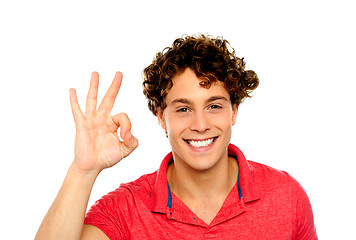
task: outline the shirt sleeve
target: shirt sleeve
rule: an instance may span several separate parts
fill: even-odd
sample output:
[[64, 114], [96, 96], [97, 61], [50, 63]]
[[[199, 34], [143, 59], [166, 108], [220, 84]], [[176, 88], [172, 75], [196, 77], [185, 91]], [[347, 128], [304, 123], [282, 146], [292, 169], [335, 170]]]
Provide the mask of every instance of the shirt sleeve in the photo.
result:
[[296, 240], [318, 240], [316, 229], [314, 223], [314, 219], [311, 205], [308, 197], [305, 191], [299, 183], [298, 182], [297, 191], [295, 192], [295, 196], [297, 200], [296, 205]]
[[84, 224], [92, 225], [100, 229], [107, 235], [109, 239], [114, 240], [128, 239], [128, 224], [127, 222], [129, 214], [129, 209], [127, 201], [125, 197], [125, 189], [120, 188], [104, 196], [100, 199], [90, 208], [85, 217]]

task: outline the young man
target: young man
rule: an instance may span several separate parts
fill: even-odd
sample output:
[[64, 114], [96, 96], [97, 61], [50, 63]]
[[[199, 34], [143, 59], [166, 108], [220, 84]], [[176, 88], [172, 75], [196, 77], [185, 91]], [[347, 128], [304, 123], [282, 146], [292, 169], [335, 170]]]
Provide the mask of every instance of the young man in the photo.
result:
[[[158, 171], [145, 175], [133, 182], [124, 184], [95, 203], [85, 216], [86, 209], [91, 189], [98, 174], [105, 168], [111, 167], [130, 154], [138, 145], [138, 141], [132, 134], [130, 121], [125, 114], [111, 116], [110, 113], [121, 84], [122, 74], [118, 72], [99, 107], [97, 108], [98, 74], [93, 72], [87, 99], [85, 114], [80, 110], [74, 89], [70, 90], [71, 105], [76, 126], [75, 157], [58, 195], [43, 221], [35, 239], [275, 239], [317, 239], [311, 207], [307, 195], [299, 184], [286, 173], [258, 163], [247, 161], [241, 151], [230, 143], [232, 127], [235, 123], [239, 104], [258, 86], [259, 81], [254, 71], [246, 71], [243, 59], [238, 58], [225, 40], [202, 36], [178, 38], [172, 46], [157, 54], [152, 64], [144, 70], [144, 93], [148, 100], [149, 108], [158, 119], [170, 142], [172, 150], [164, 159]], [[121, 142], [116, 131], [120, 126]]]

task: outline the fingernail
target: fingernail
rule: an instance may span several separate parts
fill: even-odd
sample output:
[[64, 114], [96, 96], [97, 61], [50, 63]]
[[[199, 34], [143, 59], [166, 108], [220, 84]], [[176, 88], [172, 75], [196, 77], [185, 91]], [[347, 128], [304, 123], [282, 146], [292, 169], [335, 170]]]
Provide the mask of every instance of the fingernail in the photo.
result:
[[134, 141], [134, 138], [131, 132], [128, 132], [129, 136], [128, 135], [128, 140], [132, 142]]

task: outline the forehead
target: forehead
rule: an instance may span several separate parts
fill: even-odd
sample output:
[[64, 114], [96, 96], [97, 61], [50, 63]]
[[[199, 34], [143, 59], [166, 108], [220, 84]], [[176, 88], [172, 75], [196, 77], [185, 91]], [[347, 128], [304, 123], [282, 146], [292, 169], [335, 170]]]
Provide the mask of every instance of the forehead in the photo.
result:
[[214, 96], [220, 96], [224, 97], [229, 100], [230, 100], [229, 92], [224, 88], [223, 83], [219, 81], [215, 81], [209, 88], [203, 87], [199, 84], [202, 80], [196, 76], [195, 72], [191, 68], [186, 68], [183, 72], [174, 76], [172, 80], [173, 86], [168, 93], [165, 100], [168, 105], [173, 101], [178, 98], [184, 99], [188, 99], [191, 101], [204, 101]]

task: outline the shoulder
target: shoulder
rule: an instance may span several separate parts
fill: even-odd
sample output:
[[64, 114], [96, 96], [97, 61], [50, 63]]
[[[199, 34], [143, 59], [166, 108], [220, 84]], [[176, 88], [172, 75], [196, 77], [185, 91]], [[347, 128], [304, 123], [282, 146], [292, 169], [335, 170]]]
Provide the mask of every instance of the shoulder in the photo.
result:
[[84, 224], [92, 225], [99, 228], [108, 236], [114, 236], [118, 234], [122, 234], [122, 236], [128, 236], [132, 223], [131, 221], [133, 216], [137, 213], [138, 209], [147, 209], [149, 205], [150, 195], [155, 179], [156, 173], [152, 173], [141, 176], [138, 180], [127, 183], [121, 184], [120, 187], [105, 195], [95, 202], [88, 211], [85, 218]]
[[137, 197], [145, 199], [150, 197], [156, 181], [157, 176], [157, 172], [153, 172], [155, 173], [146, 174], [142, 176], [136, 180], [131, 182], [121, 184], [117, 191], [120, 195], [121, 194], [126, 197]]
[[281, 184], [294, 184], [298, 182], [290, 175], [285, 171], [281, 170], [279, 170], [270, 166], [260, 163], [248, 160], [248, 164], [253, 173], [256, 180], [259, 180], [268, 183], [273, 183], [277, 182]]
[[261, 195], [260, 201], [264, 208], [268, 209], [270, 216], [274, 214], [280, 218], [289, 219], [285, 222], [289, 222], [293, 224], [294, 234], [299, 237], [296, 239], [317, 239], [314, 223], [314, 219], [310, 202], [306, 192], [296, 179], [291, 176], [285, 171], [278, 170], [272, 167], [259, 163], [251, 161], [247, 161], [253, 181], [252, 186], [258, 188]]
[[254, 183], [266, 192], [270, 191], [276, 193], [284, 194], [288, 192], [288, 193], [293, 194], [298, 193], [304, 195], [306, 195], [305, 191], [296, 179], [295, 179], [285, 171], [274, 168], [270, 166], [252, 161], [247, 161], [253, 175]]
[[296, 218], [306, 218], [313, 221], [312, 211], [310, 201], [306, 192], [299, 182], [290, 175], [285, 171], [278, 170], [272, 167], [259, 163], [251, 161], [247, 161], [253, 175], [254, 186], [259, 188], [263, 200], [272, 204], [277, 204], [281, 207], [290, 208], [290, 210], [294, 212]]
[[[95, 203], [89, 210], [87, 214], [87, 217], [92, 215], [94, 213], [101, 212], [112, 213], [120, 215], [125, 215], [130, 214], [135, 210], [138, 203], [145, 205], [147, 205], [150, 199], [151, 193], [156, 177], [156, 173], [150, 173], [142, 176], [136, 180], [131, 182], [121, 184], [120, 187], [109, 193], [103, 196], [98, 200]], [[121, 217], [119, 216], [113, 216], [116, 217]]]
[[266, 192], [271, 191], [275, 191], [279, 190], [282, 191], [294, 189], [302, 189], [298, 182], [285, 171], [278, 170], [275, 168], [256, 162], [247, 159], [239, 148], [232, 144], [230, 144], [228, 149], [229, 151], [229, 156], [232, 156], [236, 158], [239, 164], [240, 177], [242, 181], [246, 184], [245, 188], [252, 189], [254, 193]]
[[120, 202], [124, 201], [129, 202], [133, 201], [135, 199], [139, 199], [144, 200], [150, 197], [156, 178], [156, 172], [152, 173], [143, 175], [139, 178], [138, 179], [131, 182], [126, 183], [122, 183], [118, 188], [104, 196], [100, 199], [97, 201], [104, 200], [109, 201], [113, 202], [113, 203], [118, 201]]

